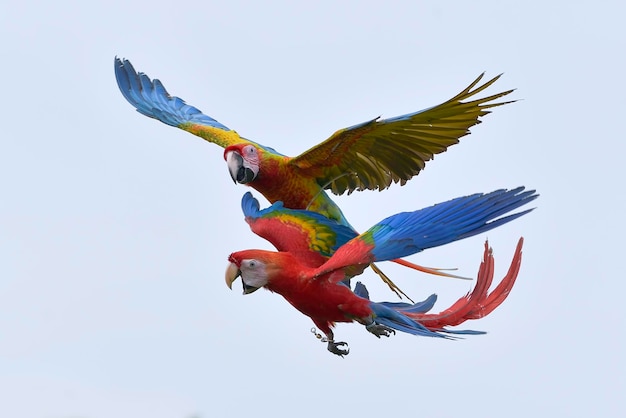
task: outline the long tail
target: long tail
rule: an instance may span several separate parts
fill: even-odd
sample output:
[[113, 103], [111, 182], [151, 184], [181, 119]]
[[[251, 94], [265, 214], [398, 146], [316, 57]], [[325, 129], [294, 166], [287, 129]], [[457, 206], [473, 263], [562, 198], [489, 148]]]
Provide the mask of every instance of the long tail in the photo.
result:
[[460, 331], [451, 331], [443, 328], [447, 326], [456, 326], [468, 320], [481, 318], [488, 315], [500, 305], [508, 296], [516, 280], [521, 266], [523, 238], [519, 239], [510, 268], [505, 276], [492, 292], [488, 292], [494, 276], [494, 261], [492, 250], [486, 241], [483, 260], [479, 269], [475, 288], [469, 293], [455, 302], [451, 307], [437, 314], [430, 314], [421, 312], [406, 314], [417, 321], [430, 330], [458, 333]]
[[[450, 336], [429, 329], [418, 322], [411, 318], [410, 314], [416, 314], [419, 312], [425, 312], [432, 308], [437, 298], [434, 294], [424, 301], [413, 304], [398, 302], [394, 303], [388, 302], [370, 302], [370, 306], [373, 314], [373, 321], [377, 324], [382, 325], [395, 330], [419, 336], [446, 338], [450, 338]], [[358, 293], [355, 288], [355, 293]]]
[[[494, 272], [494, 259], [492, 250], [486, 241], [484, 255], [479, 270], [475, 288], [469, 293], [462, 297], [447, 309], [437, 314], [431, 314], [427, 313], [433, 306], [437, 298], [434, 294], [424, 301], [413, 304], [398, 302], [399, 303], [383, 302], [379, 303], [371, 302], [370, 306], [374, 314], [374, 322], [396, 330], [414, 335], [423, 336], [451, 338], [450, 334], [485, 334], [481, 331], [467, 330], [452, 330], [445, 327], [458, 325], [468, 320], [481, 318], [488, 315], [500, 305], [508, 296], [518, 275], [521, 264], [522, 254], [523, 238], [520, 238], [510, 267], [506, 275], [492, 292], [488, 292], [493, 280]], [[369, 299], [369, 295], [366, 288], [358, 282], [354, 290], [357, 295]]]

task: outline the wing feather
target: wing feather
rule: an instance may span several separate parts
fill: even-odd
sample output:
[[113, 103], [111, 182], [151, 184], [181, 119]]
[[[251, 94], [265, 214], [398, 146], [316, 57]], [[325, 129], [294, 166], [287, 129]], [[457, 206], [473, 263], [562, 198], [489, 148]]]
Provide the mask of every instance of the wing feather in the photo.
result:
[[137, 72], [128, 60], [115, 57], [114, 65], [115, 73], [118, 86], [122, 94], [126, 99], [136, 110], [144, 115], [158, 120], [168, 125], [182, 129], [224, 148], [231, 145], [245, 143], [257, 144], [239, 136], [235, 131], [231, 130], [216, 120], [204, 114], [196, 107], [186, 104], [183, 99], [169, 94], [161, 82], [157, 79], [151, 80], [146, 74]]
[[501, 75], [495, 77], [481, 85], [479, 83], [483, 77], [484, 72], [466, 88], [451, 99], [439, 105], [413, 113], [387, 119], [376, 119], [337, 131], [330, 138], [292, 159], [290, 163], [298, 167], [304, 174], [316, 178], [319, 184], [339, 195], [356, 190], [375, 189], [382, 190], [394, 183], [403, 184], [422, 170], [427, 162], [436, 154], [446, 151], [448, 147], [459, 142], [460, 138], [470, 133], [469, 128], [481, 122], [479, 118], [489, 113], [491, 108], [513, 102], [511, 101], [492, 102], [511, 93], [512, 89], [479, 99], [469, 100], [495, 83]]
[[479, 193], [454, 199], [412, 212], [398, 213], [383, 220], [339, 248], [325, 264], [319, 267], [315, 275], [322, 275], [338, 269], [351, 269], [374, 262], [402, 258], [434, 247], [443, 245], [488, 231], [498, 227], [528, 213], [534, 209], [529, 209], [510, 214], [508, 213], [535, 200], [538, 196], [534, 190], [525, 191], [524, 186], [509, 190], [501, 189], [485, 194]]
[[260, 210], [259, 202], [248, 191], [242, 198], [242, 208], [246, 221], [254, 233], [272, 243], [278, 251], [290, 252], [306, 264], [317, 263], [316, 267], [325, 261], [329, 257], [341, 246], [357, 235], [351, 228], [340, 224], [320, 214], [305, 210], [286, 209], [281, 202], [277, 202], [265, 209]]

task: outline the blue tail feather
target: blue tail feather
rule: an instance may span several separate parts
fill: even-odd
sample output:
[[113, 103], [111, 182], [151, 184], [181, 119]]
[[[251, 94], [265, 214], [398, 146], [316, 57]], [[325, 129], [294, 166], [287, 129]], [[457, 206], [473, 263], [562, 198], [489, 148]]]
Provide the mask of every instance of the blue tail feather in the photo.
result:
[[481, 335], [487, 332], [471, 330], [452, 330], [444, 328], [436, 329], [429, 329], [425, 327], [417, 321], [405, 315], [405, 313], [421, 313], [426, 312], [431, 309], [436, 300], [436, 295], [432, 295], [424, 301], [413, 305], [402, 303], [381, 302], [383, 303], [370, 302], [370, 306], [374, 315], [374, 322], [386, 326], [395, 330], [418, 336], [436, 337], [443, 338], [454, 338], [455, 335]]
[[442, 338], [450, 338], [449, 336], [429, 330], [418, 322], [417, 322], [397, 311], [382, 304], [371, 301], [370, 306], [374, 315], [374, 322], [386, 326], [395, 330], [419, 336], [435, 337]]
[[390, 308], [403, 313], [426, 313], [432, 309], [437, 300], [437, 294], [433, 294], [423, 301], [413, 304], [406, 303], [400, 302], [379, 302], [383, 305]]
[[[378, 304], [397, 311], [413, 313], [424, 313], [431, 310], [437, 301], [437, 295], [433, 294], [424, 300], [416, 303], [396, 302], [375, 302]], [[357, 282], [354, 286], [354, 294], [368, 300], [370, 299], [370, 293], [362, 282]]]
[[[378, 304], [397, 311], [412, 313], [424, 313], [430, 311], [436, 302], [437, 298], [437, 294], [433, 294], [423, 301], [411, 304], [412, 303], [398, 302], [378, 302]], [[357, 296], [370, 300], [368, 291], [365, 285], [361, 282], [357, 282], [353, 291]]]
[[444, 333], [452, 335], [484, 335], [488, 333], [484, 331], [470, 330], [452, 330], [443, 328], [443, 329], [432, 330], [438, 332]]

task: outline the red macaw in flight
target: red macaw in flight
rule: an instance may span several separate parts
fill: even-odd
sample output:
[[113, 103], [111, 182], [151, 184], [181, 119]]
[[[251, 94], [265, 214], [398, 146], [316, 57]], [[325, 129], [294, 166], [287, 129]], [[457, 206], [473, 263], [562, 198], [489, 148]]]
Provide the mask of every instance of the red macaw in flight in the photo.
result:
[[245, 294], [252, 293], [262, 287], [281, 295], [298, 310], [312, 319], [314, 323], [324, 334], [330, 352], [342, 356], [348, 354], [348, 350], [341, 348], [346, 342], [335, 342], [332, 328], [336, 322], [359, 322], [377, 337], [388, 336], [396, 330], [422, 336], [447, 337], [451, 334], [478, 333], [474, 331], [458, 331], [444, 328], [487, 315], [506, 298], [517, 276], [521, 259], [522, 240], [519, 242], [510, 271], [492, 293], [488, 293], [493, 275], [493, 258], [487, 246], [475, 290], [439, 314], [426, 314], [437, 299], [434, 295], [419, 304], [375, 302], [368, 300], [366, 288], [360, 283], [353, 292], [345, 281], [361, 273], [371, 263], [399, 258], [491, 230], [528, 213], [531, 209], [501, 217], [539, 196], [533, 191], [526, 191], [522, 187], [511, 190], [498, 190], [488, 194], [476, 194], [455, 199], [413, 212], [399, 213], [383, 220], [362, 234], [356, 235], [351, 229], [310, 211], [287, 209], [279, 202], [260, 212], [258, 202], [247, 192], [241, 203], [246, 219], [254, 232], [274, 244], [278, 252], [262, 250], [247, 250], [231, 253], [225, 281], [229, 287], [240, 276]]
[[[470, 133], [469, 128], [481, 122], [480, 118], [489, 113], [492, 108], [512, 101], [495, 101], [514, 91], [509, 90], [480, 98], [475, 97], [496, 82], [500, 75], [480, 85], [482, 74], [458, 94], [439, 105], [415, 112], [387, 119], [377, 118], [337, 131], [326, 140], [295, 157], [285, 156], [270, 148], [244, 138], [234, 131], [177, 97], [170, 95], [158, 79], [151, 80], [145, 73], [137, 73], [130, 62], [116, 57], [114, 63], [116, 80], [122, 94], [138, 112], [167, 124], [187, 131], [224, 148], [224, 155], [231, 177], [235, 182], [253, 187], [272, 203], [282, 201], [286, 208], [312, 210], [350, 227], [340, 209], [327, 194], [325, 189], [339, 195], [356, 190], [382, 190], [394, 183], [404, 184], [423, 169], [427, 161], [458, 142], [461, 137]], [[408, 267], [436, 274], [452, 276], [446, 273], [420, 267], [402, 260], [394, 260]], [[373, 264], [374, 269], [394, 292], [405, 294]]]

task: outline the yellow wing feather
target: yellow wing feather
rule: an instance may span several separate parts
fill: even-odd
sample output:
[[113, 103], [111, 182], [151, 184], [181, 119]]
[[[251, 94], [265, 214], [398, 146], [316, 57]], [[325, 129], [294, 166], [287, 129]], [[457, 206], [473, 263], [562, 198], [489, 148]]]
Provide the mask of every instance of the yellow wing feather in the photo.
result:
[[483, 91], [497, 81], [500, 75], [476, 87], [485, 74], [481, 74], [478, 78], [456, 96], [441, 104], [415, 113], [384, 120], [377, 119], [335, 132], [331, 137], [291, 160], [290, 164], [297, 166], [303, 174], [316, 178], [319, 184], [339, 195], [356, 190], [382, 190], [394, 183], [404, 183], [422, 170], [427, 162], [436, 154], [446, 151], [448, 147], [459, 142], [459, 138], [470, 133], [469, 128], [479, 123], [479, 118], [489, 113], [488, 109], [513, 102], [509, 101], [490, 103], [511, 93], [513, 89], [471, 101], [464, 101]]
[[224, 148], [233, 145], [245, 143], [259, 145], [251, 141], [239, 136], [237, 132], [233, 130], [225, 130], [206, 125], [194, 123], [183, 123], [177, 126], [179, 128], [202, 138], [207, 141], [215, 144]]

